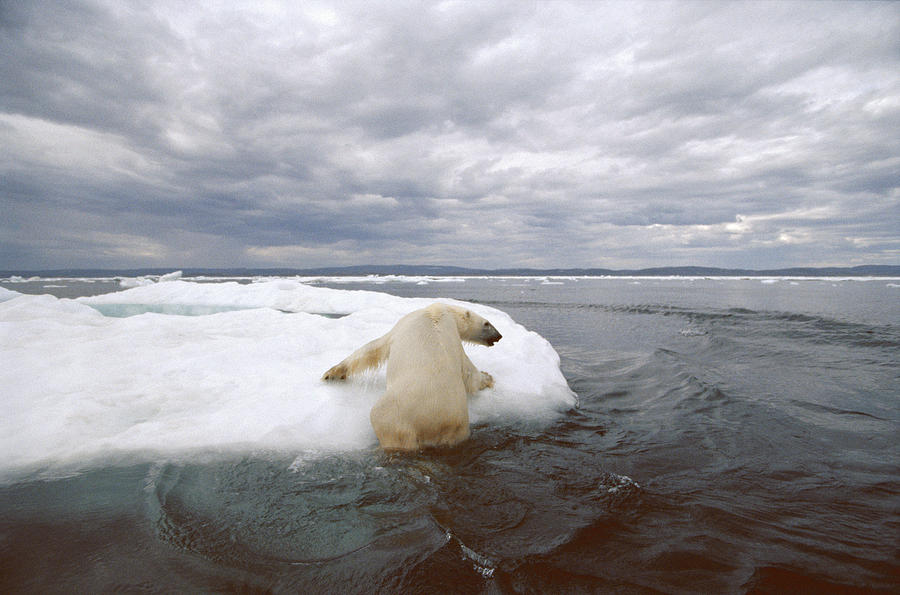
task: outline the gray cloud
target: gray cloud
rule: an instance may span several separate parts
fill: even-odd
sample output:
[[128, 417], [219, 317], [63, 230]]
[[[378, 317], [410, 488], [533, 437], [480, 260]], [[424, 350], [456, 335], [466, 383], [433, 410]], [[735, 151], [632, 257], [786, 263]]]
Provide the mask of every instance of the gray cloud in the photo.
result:
[[0, 7], [0, 205], [0, 268], [127, 266], [303, 266], [394, 262], [483, 266], [585, 266], [622, 267], [688, 264], [759, 267], [897, 262], [900, 255], [900, 136], [900, 10], [892, 3], [480, 3], [438, 2], [194, 6], [175, 2], [3, 3]]

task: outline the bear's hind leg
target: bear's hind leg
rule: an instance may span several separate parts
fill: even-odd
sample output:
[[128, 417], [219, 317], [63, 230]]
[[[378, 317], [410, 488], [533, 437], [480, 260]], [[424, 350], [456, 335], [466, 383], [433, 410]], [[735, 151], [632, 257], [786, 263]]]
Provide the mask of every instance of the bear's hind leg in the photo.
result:
[[412, 428], [406, 424], [400, 424], [396, 425], [383, 425], [375, 428], [376, 435], [382, 448], [387, 451], [392, 450], [403, 450], [407, 451], [419, 449], [419, 444], [416, 435]]
[[397, 410], [397, 405], [386, 396], [375, 404], [370, 413], [370, 420], [380, 444], [384, 450], [416, 450], [419, 446], [417, 434], [412, 426], [400, 419]]

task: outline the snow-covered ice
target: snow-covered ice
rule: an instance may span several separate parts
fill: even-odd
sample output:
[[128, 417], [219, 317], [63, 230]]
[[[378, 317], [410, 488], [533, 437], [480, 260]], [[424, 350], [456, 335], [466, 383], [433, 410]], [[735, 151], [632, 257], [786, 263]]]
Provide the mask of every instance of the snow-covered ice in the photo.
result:
[[[0, 422], [0, 477], [47, 468], [77, 467], [109, 458], [175, 457], [198, 451], [266, 450], [347, 450], [371, 448], [377, 443], [368, 419], [370, 408], [384, 390], [384, 370], [344, 384], [322, 383], [321, 374], [362, 344], [388, 331], [401, 316], [435, 300], [394, 297], [385, 293], [321, 288], [286, 279], [250, 283], [198, 283], [171, 278], [118, 292], [73, 300], [0, 290], [0, 385], [4, 386]], [[518, 324], [502, 311], [479, 304], [462, 304], [490, 320], [504, 336], [493, 348], [466, 344], [466, 350], [475, 365], [493, 375], [496, 386], [469, 399], [472, 424], [545, 423], [575, 405], [575, 398], [559, 369], [559, 357], [545, 339]]]

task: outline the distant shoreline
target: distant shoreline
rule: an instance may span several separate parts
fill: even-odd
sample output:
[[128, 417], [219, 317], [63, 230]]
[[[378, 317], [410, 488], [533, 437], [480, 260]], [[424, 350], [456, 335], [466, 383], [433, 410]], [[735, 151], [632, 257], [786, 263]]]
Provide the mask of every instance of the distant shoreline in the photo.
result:
[[760, 270], [689, 266], [679, 267], [662, 267], [622, 270], [595, 268], [565, 268], [543, 269], [521, 268], [485, 269], [448, 266], [410, 265], [364, 265], [344, 267], [291, 268], [198, 268], [184, 267], [117, 269], [62, 269], [40, 270], [0, 270], [0, 278], [23, 277], [57, 278], [158, 276], [180, 270], [185, 277], [254, 277], [261, 276], [344, 277], [375, 276], [488, 277], [704, 277], [785, 277], [808, 278], [849, 277], [900, 277], [900, 265], [869, 265], [850, 267], [800, 267]]

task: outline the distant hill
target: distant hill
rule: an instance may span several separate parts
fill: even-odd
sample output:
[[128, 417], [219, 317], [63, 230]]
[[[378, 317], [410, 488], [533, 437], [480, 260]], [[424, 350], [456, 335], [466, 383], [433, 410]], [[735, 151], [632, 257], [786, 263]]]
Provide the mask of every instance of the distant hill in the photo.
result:
[[544, 269], [522, 268], [485, 269], [430, 265], [362, 265], [345, 267], [293, 268], [250, 268], [216, 269], [181, 267], [132, 269], [87, 269], [20, 271], [0, 271], [0, 276], [83, 277], [130, 277], [165, 274], [180, 269], [187, 276], [355, 276], [378, 275], [428, 276], [642, 276], [775, 277], [900, 277], [900, 266], [890, 265], [874, 265], [850, 267], [802, 267], [762, 270], [732, 269], [692, 266], [617, 270], [597, 268], [564, 268]]

